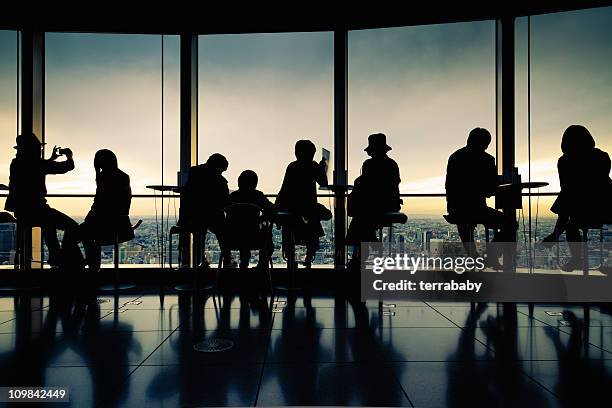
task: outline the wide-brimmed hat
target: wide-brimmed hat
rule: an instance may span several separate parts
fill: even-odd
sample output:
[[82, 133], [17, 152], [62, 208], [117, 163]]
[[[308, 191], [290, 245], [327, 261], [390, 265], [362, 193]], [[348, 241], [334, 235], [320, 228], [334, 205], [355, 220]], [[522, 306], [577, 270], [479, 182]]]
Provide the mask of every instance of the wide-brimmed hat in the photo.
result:
[[16, 136], [16, 146], [14, 146], [14, 149], [17, 149], [31, 147], [39, 147], [45, 144], [38, 139], [34, 134], [24, 134]]
[[363, 151], [369, 152], [378, 151], [382, 151], [386, 152], [393, 149], [387, 145], [386, 140], [386, 135], [381, 133], [375, 133], [377, 134], [372, 134], [368, 136], [368, 146]]

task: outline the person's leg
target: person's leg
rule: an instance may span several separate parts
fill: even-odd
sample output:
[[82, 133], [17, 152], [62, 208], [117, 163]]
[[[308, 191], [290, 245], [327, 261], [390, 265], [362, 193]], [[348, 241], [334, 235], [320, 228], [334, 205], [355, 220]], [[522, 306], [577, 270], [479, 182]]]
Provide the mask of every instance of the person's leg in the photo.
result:
[[99, 272], [101, 265], [101, 248], [98, 240], [97, 240], [95, 235], [96, 231], [96, 226], [90, 221], [86, 221], [79, 226], [79, 237], [82, 241], [85, 252], [86, 263], [88, 264], [90, 271], [95, 273]]
[[69, 266], [82, 267], [84, 264], [83, 256], [78, 246], [78, 223], [68, 216], [61, 212], [49, 207], [47, 215], [50, 224], [56, 229], [63, 230], [64, 234], [62, 241], [62, 246], [61, 250], [64, 257], [64, 264]]
[[563, 233], [566, 230], [569, 219], [567, 215], [560, 214], [557, 219], [554, 229], [550, 234], [543, 238], [543, 243], [553, 243], [558, 242], [559, 238]]
[[[70, 266], [83, 267], [83, 259], [82, 254], [78, 246], [78, 223], [68, 216], [59, 211], [47, 206], [42, 214], [41, 212], [41, 218], [44, 235], [50, 253], [50, 257], [65, 265]], [[64, 231], [61, 250], [58, 248], [56, 230]]]
[[[250, 262], [251, 252], [249, 249], [240, 249], [240, 260], [239, 267], [243, 269], [249, 268], [248, 267]], [[260, 258], [261, 256], [261, 250], [260, 252]]]
[[476, 252], [476, 247], [474, 241], [474, 229], [475, 229], [473, 224], [457, 224], [457, 228], [460, 238], [468, 256], [472, 257], [476, 255], [477, 251]]
[[221, 248], [221, 253], [220, 255], [223, 259], [224, 266], [228, 267], [232, 267], [233, 262], [230, 250], [224, 247], [224, 225], [221, 220], [216, 222], [208, 229], [214, 233]]
[[518, 229], [518, 225], [517, 221], [500, 211], [486, 206], [478, 217], [485, 226], [494, 230], [494, 236], [492, 240], [493, 244], [487, 248], [487, 256], [489, 260], [489, 264], [495, 267], [501, 267], [498, 260], [502, 253], [500, 245], [511, 245], [508, 243], [513, 243], [512, 250], [512, 254], [505, 254], [514, 259], [516, 248], [516, 230]]
[[583, 238], [581, 233], [579, 229], [570, 222], [568, 222], [566, 229], [566, 236], [568, 244], [570, 255], [570, 260], [563, 265], [562, 269], [566, 271], [570, 271], [578, 269], [582, 269], [583, 265]]

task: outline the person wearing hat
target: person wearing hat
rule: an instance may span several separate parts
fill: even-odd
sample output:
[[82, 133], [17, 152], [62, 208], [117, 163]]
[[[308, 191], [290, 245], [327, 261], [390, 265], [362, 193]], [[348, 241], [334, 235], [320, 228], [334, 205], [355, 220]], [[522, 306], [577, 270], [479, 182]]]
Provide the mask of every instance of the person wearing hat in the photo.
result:
[[[69, 266], [83, 266], [83, 259], [77, 241], [78, 224], [68, 216], [48, 205], [46, 198], [46, 176], [53, 174], [64, 174], [74, 169], [73, 152], [69, 149], [61, 149], [55, 146], [49, 159], [43, 159], [43, 143], [32, 133], [16, 136], [16, 155], [10, 166], [9, 192], [5, 205], [5, 209], [14, 213], [19, 223], [26, 225], [35, 225], [41, 227], [44, 240], [49, 250], [49, 263], [52, 267]], [[61, 249], [57, 237], [57, 230], [63, 230], [64, 234]], [[63, 161], [56, 161], [62, 155], [67, 158]]]
[[386, 143], [386, 135], [382, 133], [375, 133], [368, 136], [368, 146], [363, 150], [371, 157], [362, 164], [361, 175], [354, 181], [354, 188], [348, 199], [348, 215], [353, 217], [347, 233], [347, 244], [356, 246], [354, 251], [358, 251], [358, 247], [361, 242], [376, 242], [376, 230], [377, 218], [380, 214], [399, 211], [402, 203], [399, 192], [400, 176], [399, 167], [395, 160], [388, 156], [388, 152], [393, 149]]

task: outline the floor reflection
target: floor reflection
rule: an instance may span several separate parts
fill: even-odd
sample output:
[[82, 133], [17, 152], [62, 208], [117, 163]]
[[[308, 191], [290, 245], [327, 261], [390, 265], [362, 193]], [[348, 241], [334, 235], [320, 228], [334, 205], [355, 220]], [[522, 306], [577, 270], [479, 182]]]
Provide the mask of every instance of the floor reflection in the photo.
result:
[[[513, 305], [405, 302], [383, 314], [377, 305], [342, 297], [314, 296], [307, 293], [281, 294], [272, 299], [258, 294], [226, 294], [218, 296], [203, 292], [196, 296], [189, 294], [167, 294], [162, 305], [156, 295], [129, 295], [93, 298], [66, 295], [47, 297], [21, 296], [0, 298], [0, 386], [69, 386], [72, 406], [149, 406], [348, 405], [373, 406], [534, 406], [539, 407], [596, 405], [612, 386], [612, 316], [594, 304], [587, 309], [580, 305], [536, 305], [531, 317], [527, 305]], [[230, 339], [235, 346], [223, 352], [196, 352], [194, 344], [209, 339]]]

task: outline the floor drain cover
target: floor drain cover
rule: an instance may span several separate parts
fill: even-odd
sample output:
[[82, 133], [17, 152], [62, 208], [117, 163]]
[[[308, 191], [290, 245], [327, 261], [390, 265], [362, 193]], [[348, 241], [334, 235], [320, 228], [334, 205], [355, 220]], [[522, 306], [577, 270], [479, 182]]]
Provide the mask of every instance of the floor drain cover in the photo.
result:
[[194, 350], [201, 352], [209, 353], [213, 353], [225, 351], [232, 348], [234, 346], [234, 342], [228, 339], [212, 338], [199, 342], [194, 345]]

